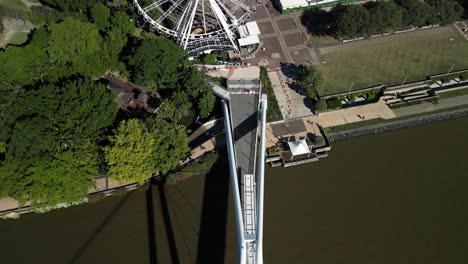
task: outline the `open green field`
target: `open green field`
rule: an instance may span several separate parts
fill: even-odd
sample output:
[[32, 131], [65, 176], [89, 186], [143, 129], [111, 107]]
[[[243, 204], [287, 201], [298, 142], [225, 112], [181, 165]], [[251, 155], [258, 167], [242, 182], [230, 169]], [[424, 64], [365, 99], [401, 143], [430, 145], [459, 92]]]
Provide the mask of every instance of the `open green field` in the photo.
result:
[[26, 32], [15, 32], [11, 37], [8, 42], [8, 44], [16, 45], [20, 45], [27, 41], [28, 35], [28, 33]]
[[423, 79], [427, 76], [447, 72], [453, 66], [451, 71], [468, 68], [468, 41], [457, 31], [450, 27], [443, 27], [433, 29], [400, 34], [322, 48], [320, 58], [321, 65], [317, 66], [319, 70], [323, 75], [325, 81], [320, 91], [322, 95], [350, 90], [351, 85], [353, 90], [380, 84], [391, 85], [401, 84], [405, 79], [409, 82]]
[[20, 10], [28, 10], [28, 7], [23, 3], [19, 0], [0, 0], [0, 8], [2, 7], [11, 9]]

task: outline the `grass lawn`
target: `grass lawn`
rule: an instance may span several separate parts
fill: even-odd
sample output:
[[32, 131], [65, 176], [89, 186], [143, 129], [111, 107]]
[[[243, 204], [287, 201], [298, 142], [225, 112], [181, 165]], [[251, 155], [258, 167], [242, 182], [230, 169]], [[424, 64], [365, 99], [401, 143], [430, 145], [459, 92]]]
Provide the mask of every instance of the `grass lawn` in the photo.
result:
[[16, 45], [20, 45], [24, 43], [27, 39], [28, 37], [28, 33], [26, 32], [16, 32], [15, 31], [8, 42], [8, 44]]
[[315, 45], [318, 45], [319, 47], [323, 45], [340, 44], [341, 42], [335, 38], [329, 35], [318, 36], [316, 35], [311, 34], [308, 41]]
[[320, 91], [322, 95], [345, 91], [349, 90], [352, 84], [352, 90], [382, 84], [390, 85], [401, 84], [407, 75], [406, 83], [423, 79], [428, 75], [446, 72], [454, 65], [453, 71], [468, 68], [468, 40], [464, 39], [460, 33], [450, 27], [439, 28], [395, 35], [368, 40], [321, 48], [320, 61], [322, 65], [317, 66], [324, 78], [324, 83]]
[[440, 99], [449, 98], [457, 96], [465, 95], [468, 94], [468, 88], [461, 88], [463, 89], [453, 90], [454, 91], [439, 92], [439, 97]]
[[28, 10], [28, 7], [23, 3], [19, 0], [0, 0], [0, 8], [2, 7], [11, 9], [20, 10]]

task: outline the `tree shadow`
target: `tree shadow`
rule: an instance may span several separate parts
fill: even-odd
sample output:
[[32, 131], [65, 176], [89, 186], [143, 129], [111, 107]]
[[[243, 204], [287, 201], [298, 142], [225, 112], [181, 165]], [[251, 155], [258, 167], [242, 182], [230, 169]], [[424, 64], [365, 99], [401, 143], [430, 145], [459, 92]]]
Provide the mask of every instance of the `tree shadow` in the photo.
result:
[[298, 78], [299, 65], [288, 63], [282, 63], [281, 66], [281, 70], [282, 74], [288, 78], [293, 80], [293, 82], [287, 84], [288, 87], [293, 90], [297, 93], [301, 95], [306, 96], [305, 90], [301, 88], [297, 82]]
[[224, 263], [226, 242], [227, 217], [229, 197], [229, 176], [227, 171], [228, 161], [226, 153], [222, 153], [214, 165], [206, 176], [205, 181], [203, 202], [199, 236], [198, 244], [197, 257], [196, 263], [200, 264], [209, 263]]
[[80, 246], [68, 263], [72, 264], [77, 263], [77, 262], [83, 255], [93, 243], [96, 239], [102, 232], [104, 228], [114, 217], [117, 213], [124, 205], [128, 200], [131, 195], [131, 193], [127, 193], [109, 213], [104, 219], [97, 227], [89, 238], [83, 243], [81, 247]]
[[309, 33], [317, 36], [321, 36], [329, 34], [330, 28], [333, 21], [333, 17], [332, 12], [328, 12], [320, 9], [309, 9], [305, 10], [301, 18], [301, 22], [306, 29]]
[[311, 99], [307, 97], [305, 98], [304, 98], [303, 102], [305, 106], [306, 107], [310, 109], [313, 114], [317, 114], [316, 113], [314, 105], [314, 101]]

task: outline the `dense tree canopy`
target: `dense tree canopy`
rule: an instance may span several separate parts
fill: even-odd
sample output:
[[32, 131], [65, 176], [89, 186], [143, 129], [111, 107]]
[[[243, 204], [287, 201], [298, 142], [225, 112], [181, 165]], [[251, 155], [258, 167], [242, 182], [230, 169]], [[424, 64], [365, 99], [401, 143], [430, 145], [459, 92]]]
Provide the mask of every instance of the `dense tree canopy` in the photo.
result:
[[[0, 52], [0, 197], [9, 196], [23, 203], [30, 202], [37, 207], [52, 206], [62, 202], [81, 202], [94, 184], [93, 178], [96, 174], [107, 173], [119, 181], [132, 181], [145, 182], [156, 173], [164, 175], [175, 169], [188, 152], [186, 128], [196, 114], [202, 117], [208, 117], [213, 107], [215, 100], [204, 72], [198, 70], [187, 61], [185, 52], [170, 40], [150, 34], [139, 36], [134, 25], [123, 9], [114, 6], [110, 8], [103, 1], [79, 0], [75, 1], [53, 0], [43, 0], [49, 6], [60, 9], [53, 11], [44, 26], [35, 29], [27, 43], [22, 46], [9, 46]], [[125, 114], [117, 116], [116, 98], [105, 86], [106, 79], [102, 78], [107, 71], [116, 71], [122, 76], [128, 76], [137, 83], [159, 91], [157, 113], [145, 112], [143, 120], [127, 120]]]
[[419, 0], [398, 0], [397, 3], [402, 7], [403, 17], [402, 23], [405, 25], [408, 25], [420, 27], [430, 23], [433, 19], [434, 15], [432, 8], [423, 2]]
[[367, 7], [369, 11], [370, 15], [369, 20], [369, 25], [367, 34], [370, 35], [378, 34], [384, 32], [388, 32], [394, 29], [398, 29], [402, 27], [403, 13], [401, 8], [393, 1], [383, 1], [379, 2], [370, 2]]
[[111, 144], [104, 149], [109, 168], [109, 175], [116, 180], [120, 182], [138, 182], [142, 183], [148, 180], [155, 174], [165, 174], [176, 167], [185, 154], [188, 152], [187, 137], [185, 130], [173, 123], [170, 123], [161, 118], [152, 118], [144, 123], [136, 119], [121, 122], [114, 135], [109, 138]]
[[133, 81], [137, 84], [147, 86], [157, 90], [174, 88], [179, 74], [179, 67], [184, 55], [184, 51], [170, 40], [165, 38], [160, 37], [158, 38], [145, 40], [135, 51], [133, 55], [130, 57], [129, 64], [131, 66]]
[[97, 3], [95, 6], [90, 9], [90, 13], [92, 20], [97, 27], [101, 29], [109, 28], [110, 24], [110, 10], [108, 7], [101, 3]]
[[349, 5], [347, 6], [338, 6], [335, 10], [336, 15], [336, 19], [334, 25], [335, 33], [338, 37], [343, 38], [341, 37], [359, 36], [367, 34], [370, 20], [370, 14], [368, 10], [364, 6], [360, 5]]
[[43, 70], [41, 63], [46, 61], [47, 57], [46, 53], [34, 45], [30, 45], [23, 47], [9, 47], [4, 51], [0, 51], [0, 68], [0, 83], [7, 82], [15, 82], [27, 85], [32, 84], [34, 81], [40, 74]]
[[2, 116], [3, 125], [0, 131], [7, 143], [5, 160], [0, 165], [0, 194], [12, 197], [22, 202], [30, 201], [34, 204], [47, 205], [53, 205], [59, 202], [77, 202], [83, 199], [92, 185], [92, 175], [97, 173], [97, 163], [98, 147], [96, 143], [100, 135], [105, 128], [111, 125], [115, 118], [117, 108], [109, 91], [102, 85], [86, 79], [71, 80], [59, 85], [48, 85], [31, 90], [22, 90], [16, 99], [15, 103], [10, 105], [5, 116]]
[[432, 7], [434, 13], [438, 23], [446, 25], [461, 19], [464, 12], [463, 8], [460, 4], [453, 0], [425, 0], [425, 3]]
[[77, 11], [84, 12], [91, 7], [96, 3], [96, 0], [41, 0], [41, 2], [43, 2], [53, 7], [55, 7], [61, 10], [66, 11]]
[[67, 18], [66, 20], [60, 23], [51, 25], [49, 26], [50, 32], [49, 45], [46, 49], [52, 61], [64, 66], [72, 67], [73, 72], [78, 72], [87, 76], [96, 77], [101, 75], [106, 71], [106, 66], [103, 62], [102, 57], [104, 57], [101, 51], [103, 48], [103, 40], [99, 33], [98, 28], [93, 24], [86, 22], [81, 22], [71, 18]]
[[340, 38], [347, 38], [367, 36], [378, 34], [385, 33], [405, 27], [410, 27], [414, 26], [419, 27], [431, 24], [449, 24], [455, 21], [460, 20], [463, 14], [463, 7], [454, 0], [428, 0], [424, 1], [416, 0], [390, 0], [388, 1], [380, 1], [372, 2], [362, 5], [352, 5], [338, 6], [333, 9], [334, 18], [332, 25], [333, 34]]

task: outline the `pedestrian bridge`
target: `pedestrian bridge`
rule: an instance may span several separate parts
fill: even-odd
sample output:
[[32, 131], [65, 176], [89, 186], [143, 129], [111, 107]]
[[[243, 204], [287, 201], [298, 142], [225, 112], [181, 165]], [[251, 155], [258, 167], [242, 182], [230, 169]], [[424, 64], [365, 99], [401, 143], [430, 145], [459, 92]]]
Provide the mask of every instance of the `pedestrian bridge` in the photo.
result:
[[[264, 187], [265, 140], [267, 97], [262, 92], [258, 66], [235, 70], [228, 75], [227, 88], [213, 84], [213, 92], [221, 98], [224, 115], [227, 147], [230, 167], [231, 182], [237, 227], [238, 249], [238, 263], [263, 264], [263, 221]], [[255, 163], [258, 157], [258, 165]]]

